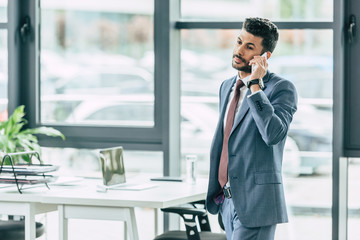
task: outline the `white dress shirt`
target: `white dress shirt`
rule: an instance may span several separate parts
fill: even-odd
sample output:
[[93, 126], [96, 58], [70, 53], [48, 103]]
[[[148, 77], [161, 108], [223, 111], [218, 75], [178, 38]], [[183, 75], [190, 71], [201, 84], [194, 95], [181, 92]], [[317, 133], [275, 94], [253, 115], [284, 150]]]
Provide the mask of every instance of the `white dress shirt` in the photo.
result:
[[[250, 75], [249, 75], [242, 80], [244, 83], [244, 87], [243, 85], [240, 89], [240, 95], [238, 103], [236, 107], [234, 120], [235, 119], [240, 107], [248, 89], [246, 85], [248, 84], [246, 84], [250, 77]], [[224, 121], [223, 128], [225, 129], [226, 122], [227, 116], [231, 102], [234, 97], [234, 92], [235, 86], [237, 81], [241, 80], [240, 78], [238, 74], [237, 77], [236, 81], [233, 86], [231, 90], [227, 104], [226, 111], [224, 117]]]

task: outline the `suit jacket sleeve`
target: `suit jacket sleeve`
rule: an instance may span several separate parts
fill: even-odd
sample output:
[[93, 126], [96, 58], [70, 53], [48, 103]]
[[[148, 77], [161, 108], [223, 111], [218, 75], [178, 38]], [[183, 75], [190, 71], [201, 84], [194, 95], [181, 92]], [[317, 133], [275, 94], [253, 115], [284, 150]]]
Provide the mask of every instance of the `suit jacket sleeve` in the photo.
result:
[[251, 95], [248, 99], [250, 110], [262, 138], [267, 145], [273, 145], [278, 143], [286, 137], [293, 115], [296, 111], [297, 107], [297, 95], [295, 87], [290, 81], [282, 79], [284, 80], [277, 81], [275, 85], [269, 93], [266, 93], [267, 90], [261, 91], [257, 94]]

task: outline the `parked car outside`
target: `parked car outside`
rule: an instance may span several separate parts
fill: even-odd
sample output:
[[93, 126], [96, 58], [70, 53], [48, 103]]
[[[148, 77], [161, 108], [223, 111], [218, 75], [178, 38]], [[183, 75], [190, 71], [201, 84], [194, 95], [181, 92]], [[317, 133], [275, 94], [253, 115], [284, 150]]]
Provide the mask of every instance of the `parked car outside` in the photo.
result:
[[315, 56], [294, 55], [290, 56], [280, 56], [269, 58], [269, 70], [278, 74], [294, 83], [301, 98], [308, 99], [332, 99], [333, 90], [332, 92], [333, 64], [332, 56]]
[[[153, 104], [144, 97], [141, 103], [139, 102], [132, 103], [100, 101], [87, 101], [80, 104], [69, 116], [65, 122], [71, 124], [87, 125], [114, 126], [144, 126], [146, 127], [154, 125], [154, 108]], [[205, 104], [197, 103], [190, 103], [181, 105], [181, 143], [183, 154], [197, 154], [199, 159], [207, 159], [213, 134], [218, 118], [218, 114], [210, 107]]]
[[[181, 107], [181, 145], [182, 159], [189, 154], [194, 154], [198, 156], [198, 165], [199, 171], [205, 174], [208, 170], [209, 158], [209, 151], [212, 139], [218, 119], [218, 112], [207, 104], [201, 103], [192, 103], [183, 103]], [[125, 104], [121, 102], [90, 101], [82, 102], [71, 114], [65, 122], [70, 124], [89, 125], [111, 125], [132, 126], [136, 125], [141, 126], [149, 126], [153, 125], [153, 105], [144, 99], [143, 103], [131, 104]], [[284, 173], [291, 176], [297, 176], [301, 174], [312, 174], [318, 166], [317, 159], [304, 161], [304, 156], [298, 145], [309, 143], [306, 147], [311, 147], [316, 148], [322, 144], [327, 147], [329, 139], [324, 139], [322, 133], [316, 131], [318, 127], [313, 124], [314, 128], [308, 127], [308, 123], [303, 122], [309, 114], [315, 117], [327, 117], [327, 115], [319, 116], [314, 108], [309, 108], [300, 106], [298, 111], [295, 116], [289, 132], [285, 147], [284, 156]], [[314, 158], [318, 156], [315, 154]]]
[[[311, 174], [319, 173], [320, 168], [326, 166], [331, 166], [332, 158], [332, 111], [327, 109], [320, 109], [311, 104], [301, 103], [301, 98], [300, 100], [297, 112], [295, 113], [287, 136], [297, 145], [292, 148], [297, 148], [297, 150], [300, 160], [297, 168], [292, 168], [291, 173], [292, 175]], [[285, 157], [283, 161], [288, 161]]]
[[78, 72], [72, 76], [67, 78], [64, 78], [58, 81], [55, 86], [55, 92], [58, 94], [102, 94], [106, 95], [117, 94], [146, 93], [152, 93], [154, 84], [152, 75], [144, 69], [135, 67], [127, 68], [118, 67], [116, 68], [93, 68], [85, 69], [81, 72]]
[[51, 51], [43, 51], [41, 54], [41, 85], [42, 95], [53, 94], [103, 94], [107, 95], [111, 94], [138, 93], [153, 93], [154, 87], [153, 74], [143, 67], [137, 65], [135, 59], [123, 55], [93, 54], [80, 54], [66, 55], [62, 56]]
[[[148, 127], [153, 125], [154, 106], [144, 96], [142, 103], [132, 103], [100, 101], [86, 101], [79, 104], [64, 122], [69, 124], [110, 126], [108, 125], [133, 126], [143, 126]], [[209, 153], [210, 146], [215, 126], [218, 119], [217, 113], [210, 107], [205, 104], [195, 103], [190, 103], [181, 105], [181, 150], [182, 154], [181, 158], [184, 159], [187, 154], [196, 154], [198, 158], [198, 168], [200, 174], [206, 174], [208, 169]], [[75, 160], [80, 157], [86, 159], [96, 167], [98, 164], [98, 156], [91, 151], [80, 151], [73, 152], [76, 156], [69, 156], [68, 159]], [[150, 162], [149, 157], [146, 157], [146, 162], [142, 163], [145, 165]], [[158, 166], [157, 165], [149, 166], [149, 168]], [[74, 166], [74, 163], [69, 164]]]

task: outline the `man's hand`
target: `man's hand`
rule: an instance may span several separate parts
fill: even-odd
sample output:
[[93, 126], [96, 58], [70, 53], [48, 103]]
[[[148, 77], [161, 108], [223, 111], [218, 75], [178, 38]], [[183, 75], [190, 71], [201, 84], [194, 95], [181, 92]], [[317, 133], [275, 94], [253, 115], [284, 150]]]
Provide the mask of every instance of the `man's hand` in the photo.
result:
[[254, 58], [248, 63], [253, 67], [251, 68], [255, 68], [252, 72], [250, 78], [250, 80], [262, 78], [266, 75], [267, 67], [268, 69], [268, 65], [265, 55], [264, 57], [260, 56], [254, 56]]

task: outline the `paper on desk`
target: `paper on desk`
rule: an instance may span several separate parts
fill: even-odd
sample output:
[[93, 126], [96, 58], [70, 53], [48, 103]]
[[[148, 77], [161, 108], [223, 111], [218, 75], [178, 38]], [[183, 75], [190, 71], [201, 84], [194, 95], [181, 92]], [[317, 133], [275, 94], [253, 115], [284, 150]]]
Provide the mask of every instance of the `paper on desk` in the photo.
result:
[[12, 166], [6, 165], [1, 167], [2, 172], [7, 173], [11, 173], [15, 172], [17, 174], [36, 174], [52, 172], [57, 171], [59, 168], [59, 166], [49, 165], [16, 165]]
[[57, 180], [56, 181], [51, 183], [50, 185], [63, 186], [70, 186], [77, 185], [84, 179], [81, 177], [77, 177], [63, 176], [59, 176]]
[[144, 190], [156, 187], [158, 186], [155, 184], [150, 183], [138, 184], [132, 184], [126, 183], [124, 184], [120, 184], [108, 186], [102, 185], [97, 185], [97, 191], [100, 192], [105, 192], [108, 190], [124, 190], [137, 191]]

